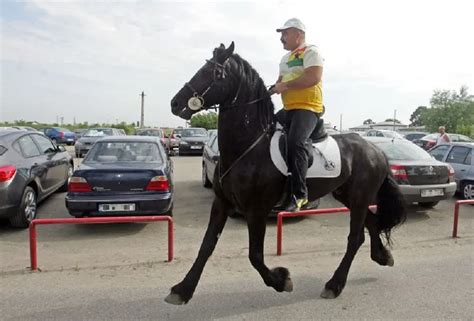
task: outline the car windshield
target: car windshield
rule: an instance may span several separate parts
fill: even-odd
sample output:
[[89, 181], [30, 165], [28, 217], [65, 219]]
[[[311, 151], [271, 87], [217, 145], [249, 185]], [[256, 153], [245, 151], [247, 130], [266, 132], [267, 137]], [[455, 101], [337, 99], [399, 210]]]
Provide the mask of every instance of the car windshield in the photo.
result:
[[137, 132], [137, 135], [142, 136], [150, 136], [163, 137], [162, 132], [160, 130], [156, 130], [150, 129], [148, 130], [144, 130]]
[[386, 155], [389, 160], [425, 160], [432, 159], [430, 155], [427, 152], [411, 142], [399, 140], [392, 141], [375, 143]]
[[390, 138], [403, 138], [403, 136], [396, 132], [390, 131], [387, 131], [383, 132], [384, 136]]
[[112, 129], [88, 129], [83, 136], [88, 137], [94, 137], [109, 136], [113, 134], [113, 133]]
[[181, 134], [182, 137], [207, 137], [208, 135], [205, 129], [184, 129]]
[[93, 147], [84, 160], [84, 163], [102, 163], [125, 162], [155, 162], [162, 163], [162, 158], [157, 144], [149, 142], [97, 142]]

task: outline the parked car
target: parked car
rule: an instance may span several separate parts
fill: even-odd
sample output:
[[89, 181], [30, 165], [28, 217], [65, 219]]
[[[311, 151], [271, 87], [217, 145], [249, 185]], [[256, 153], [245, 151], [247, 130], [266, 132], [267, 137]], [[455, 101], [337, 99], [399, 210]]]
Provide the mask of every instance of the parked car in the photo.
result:
[[214, 174], [217, 164], [219, 160], [219, 155], [218, 138], [215, 134], [205, 145], [204, 147], [202, 161], [202, 182], [204, 187], [211, 187], [212, 185]]
[[178, 136], [180, 138], [179, 147], [179, 155], [195, 154], [202, 155], [203, 151], [204, 145], [209, 139], [207, 132], [204, 128], [184, 128]]
[[83, 134], [88, 130], [84, 128], [77, 128], [79, 129], [75, 129], [74, 132], [76, 135], [76, 140], [77, 140], [83, 136]]
[[371, 137], [381, 137], [394, 138], [403, 139], [403, 136], [397, 132], [390, 130], [384, 130], [380, 129], [380, 130], [371, 129], [366, 132], [364, 136]]
[[105, 136], [124, 136], [121, 131], [115, 128], [91, 128], [86, 131], [80, 139], [76, 141], [75, 148], [75, 155], [79, 158], [84, 156], [92, 147], [96, 141]]
[[183, 129], [181, 128], [175, 128], [168, 137], [168, 144], [170, 152], [178, 152], [179, 148], [180, 137]]
[[28, 227], [30, 222], [36, 217], [38, 203], [57, 190], [66, 192], [68, 180], [73, 171], [73, 162], [71, 157], [64, 147], [53, 144], [51, 140], [41, 133], [14, 129], [0, 131], [0, 218], [8, 218], [12, 226], [19, 227]]
[[70, 180], [66, 197], [66, 206], [70, 214], [75, 217], [90, 216], [145, 215], [172, 215], [174, 189], [172, 177], [173, 165], [159, 139], [147, 136], [125, 136], [115, 137], [109, 136], [101, 139], [96, 142]]
[[165, 137], [165, 135], [164, 131], [160, 128], [146, 128], [142, 129], [137, 129], [135, 133], [136, 135], [141, 136], [151, 136], [159, 138], [166, 150], [169, 150], [169, 139]]
[[[434, 133], [425, 136], [419, 139], [412, 141], [416, 144], [426, 150], [428, 150], [432, 148], [436, 145], [437, 140], [439, 136], [439, 133]], [[458, 134], [447, 134], [452, 142], [474, 142], [474, 140], [466, 136]]]
[[208, 133], [209, 138], [213, 138], [212, 137], [217, 135], [218, 132], [217, 129], [210, 129], [207, 131]]
[[393, 176], [398, 184], [403, 195], [408, 203], [418, 202], [419, 205], [425, 207], [433, 207], [437, 205], [439, 201], [452, 197], [456, 190], [456, 184], [454, 180], [454, 170], [449, 164], [443, 163], [435, 159], [425, 151], [419, 147], [404, 139], [393, 139], [374, 137], [366, 137], [366, 139], [374, 144], [384, 152], [388, 159]]
[[403, 137], [408, 140], [413, 142], [413, 141], [421, 138], [429, 134], [425, 132], [407, 132], [403, 134]]
[[455, 176], [455, 180], [457, 184], [457, 190], [464, 199], [474, 199], [474, 143], [443, 143], [432, 148], [429, 152], [431, 156], [440, 161], [448, 163], [454, 168]]
[[45, 135], [50, 138], [53, 143], [56, 144], [61, 144], [74, 145], [74, 144], [76, 140], [76, 135], [68, 129], [67, 128], [53, 127], [49, 127], [47, 128], [43, 128], [42, 130]]

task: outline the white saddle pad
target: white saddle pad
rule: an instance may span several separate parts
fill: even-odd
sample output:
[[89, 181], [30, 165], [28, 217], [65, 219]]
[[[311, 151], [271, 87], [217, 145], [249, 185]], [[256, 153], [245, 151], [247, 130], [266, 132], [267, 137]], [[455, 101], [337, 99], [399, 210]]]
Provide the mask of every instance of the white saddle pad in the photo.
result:
[[[341, 172], [341, 160], [339, 147], [334, 139], [330, 136], [323, 141], [313, 145], [313, 165], [308, 169], [307, 178], [331, 178], [338, 177]], [[281, 130], [276, 130], [271, 140], [270, 149], [271, 158], [274, 164], [281, 173], [286, 176], [288, 175], [288, 169], [279, 147], [279, 140], [282, 134]]]

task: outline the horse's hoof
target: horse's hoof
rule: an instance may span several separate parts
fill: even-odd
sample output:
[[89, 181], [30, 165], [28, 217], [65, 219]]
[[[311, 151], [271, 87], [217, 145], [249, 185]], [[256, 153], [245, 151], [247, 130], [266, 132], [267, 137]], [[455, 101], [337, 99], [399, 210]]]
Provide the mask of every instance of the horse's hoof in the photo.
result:
[[322, 298], [329, 299], [335, 299], [336, 297], [335, 293], [332, 290], [328, 289], [325, 288], [321, 293], [320, 295]]
[[292, 278], [288, 278], [285, 280], [284, 291], [287, 292], [292, 292], [293, 290], [293, 283], [291, 279]]
[[166, 302], [170, 304], [177, 305], [182, 305], [186, 303], [185, 301], [181, 299], [181, 298], [178, 294], [174, 293], [171, 292], [165, 299], [165, 303]]

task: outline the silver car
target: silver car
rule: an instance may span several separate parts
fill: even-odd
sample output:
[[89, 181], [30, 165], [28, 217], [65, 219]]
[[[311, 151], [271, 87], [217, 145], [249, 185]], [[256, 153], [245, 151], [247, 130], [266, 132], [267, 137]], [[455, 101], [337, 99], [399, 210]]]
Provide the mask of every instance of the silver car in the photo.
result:
[[460, 195], [465, 199], [474, 199], [474, 143], [445, 143], [433, 147], [429, 152], [434, 158], [440, 161], [448, 163], [454, 168], [455, 174], [455, 180], [457, 184]]
[[75, 155], [79, 158], [84, 156], [91, 149], [95, 142], [101, 138], [108, 136], [124, 136], [123, 132], [119, 129], [113, 128], [90, 128], [82, 135], [80, 139], [76, 141], [75, 146]]

